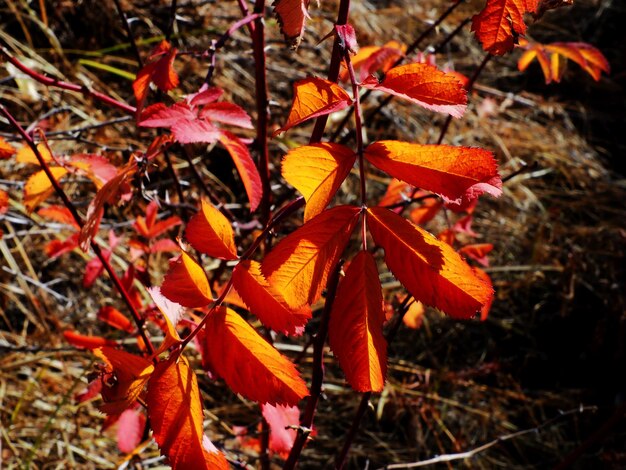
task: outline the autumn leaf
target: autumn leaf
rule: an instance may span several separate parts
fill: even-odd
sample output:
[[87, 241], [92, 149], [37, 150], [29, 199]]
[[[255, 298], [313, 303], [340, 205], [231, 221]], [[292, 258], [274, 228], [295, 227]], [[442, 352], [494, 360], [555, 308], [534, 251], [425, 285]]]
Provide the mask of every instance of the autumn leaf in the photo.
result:
[[148, 414], [154, 437], [162, 453], [167, 456], [173, 469], [181, 469], [228, 470], [229, 466], [224, 456], [211, 445], [203, 431], [203, 414], [202, 403], [196, 376], [183, 355], [157, 364], [148, 384], [146, 399]]
[[310, 307], [306, 306], [296, 309], [290, 308], [277, 290], [270, 285], [262, 274], [260, 264], [252, 260], [246, 260], [239, 263], [232, 273], [233, 286], [251, 312], [258, 317], [265, 326], [278, 332], [290, 335], [298, 335], [302, 334], [304, 327], [312, 315]]
[[348, 93], [338, 85], [330, 81], [314, 77], [310, 77], [294, 83], [293, 90], [294, 99], [286, 124], [272, 134], [276, 135], [289, 129], [307, 120], [332, 113], [346, 108], [352, 103], [352, 99]]
[[526, 13], [535, 13], [540, 0], [488, 0], [483, 10], [472, 18], [472, 29], [483, 46], [484, 50], [495, 55], [503, 55], [513, 49], [517, 36], [526, 34], [526, 25], [523, 18]]
[[286, 459], [293, 445], [297, 434], [296, 428], [301, 424], [299, 418], [300, 412], [297, 406], [291, 406], [262, 404], [262, 414], [268, 424], [270, 429], [269, 449], [272, 453], [276, 453]]
[[382, 327], [385, 320], [382, 295], [378, 272], [373, 256], [368, 251], [360, 251], [349, 265], [345, 277], [339, 285], [332, 307], [329, 329], [329, 344], [353, 390], [361, 392], [381, 392], [384, 386], [387, 366], [387, 345], [383, 335]]
[[146, 419], [144, 414], [138, 409], [126, 409], [120, 416], [117, 425], [118, 425], [116, 434], [118, 449], [124, 453], [132, 453], [141, 441], [144, 431]]
[[281, 31], [292, 48], [297, 48], [301, 41], [304, 30], [305, 22], [309, 18], [308, 11], [310, 0], [274, 0], [273, 5], [276, 16], [281, 28]]
[[493, 244], [487, 243], [482, 243], [480, 244], [474, 244], [466, 245], [459, 249], [459, 253], [470, 258], [474, 260], [483, 266], [488, 267], [489, 265], [489, 260], [487, 256], [494, 248]]
[[149, 85], [152, 81], [160, 91], [166, 92], [178, 86], [179, 82], [178, 76], [173, 68], [173, 63], [177, 53], [177, 49], [172, 47], [168, 41], [163, 40], [154, 48], [149, 57], [148, 61], [139, 72], [133, 84], [133, 89], [137, 104], [137, 113], [139, 114], [142, 109], [149, 90]]
[[[478, 278], [482, 279], [484, 283], [493, 289], [493, 284], [490, 276], [483, 270], [478, 267], [473, 268], [475, 274]], [[481, 308], [480, 317], [480, 321], [485, 321], [488, 317], [494, 299], [493, 297]]]
[[142, 357], [109, 347], [103, 347], [95, 350], [94, 354], [106, 363], [106, 370], [101, 378], [103, 383], [102, 392], [102, 397], [105, 403], [99, 409], [110, 415], [120, 413], [134, 403], [143, 390], [144, 386], [154, 371], [154, 367], [150, 361]]
[[373, 165], [395, 177], [412, 185], [441, 195], [448, 201], [471, 200], [486, 192], [496, 197], [500, 195], [502, 183], [497, 171], [497, 164], [492, 153], [484, 149], [443, 145], [424, 145], [395, 141], [379, 141], [368, 146], [365, 151], [365, 156]]
[[226, 217], [208, 201], [202, 199], [200, 211], [190, 219], [185, 231], [185, 236], [192, 246], [197, 250], [212, 257], [228, 260], [234, 260], [238, 258], [234, 237], [234, 233], [230, 223]]
[[145, 217], [141, 216], [137, 217], [133, 226], [137, 233], [145, 238], [150, 239], [157, 237], [173, 227], [182, 223], [181, 219], [177, 216], [172, 216], [157, 222], [158, 204], [156, 200], [152, 200], [146, 208], [146, 212]]
[[430, 110], [447, 114], [459, 119], [465, 111], [467, 102], [467, 93], [460, 81], [455, 76], [443, 72], [433, 65], [422, 63], [414, 63], [395, 67], [389, 70], [381, 83], [372, 75], [361, 83], [364, 88], [385, 92], [412, 102]]
[[[29, 145], [25, 145], [17, 151], [15, 162], [19, 163], [32, 164], [39, 165], [39, 161], [33, 151]], [[49, 163], [53, 161], [53, 157], [49, 150], [47, 145], [43, 143], [39, 143], [36, 147], [38, 151], [43, 158], [46, 163]]]
[[227, 131], [223, 131], [218, 139], [231, 156], [243, 183], [250, 203], [250, 211], [253, 212], [257, 209], [263, 195], [263, 189], [259, 173], [254, 161], [251, 156], [246, 145], [237, 136], [232, 133]]
[[601, 72], [610, 73], [610, 65], [604, 56], [599, 50], [588, 44], [579, 42], [558, 42], [544, 45], [539, 43], [520, 40], [520, 47], [526, 49], [518, 61], [518, 69], [523, 72], [536, 57], [541, 67], [547, 84], [553, 82], [560, 82], [564, 69], [560, 55], [575, 62], [594, 78], [593, 79], [597, 81], [601, 79]]
[[[23, 202], [27, 209], [28, 213], [30, 213], [40, 204], [53, 194], [55, 190], [44, 170], [39, 170], [39, 171], [30, 176], [24, 187], [24, 195]], [[56, 181], [59, 182], [69, 171], [62, 167], [50, 167], [49, 170]]]
[[77, 230], [80, 228], [73, 216], [71, 212], [64, 206], [55, 205], [51, 205], [44, 208], [39, 209], [36, 213], [40, 216], [62, 224], [69, 225]]
[[320, 297], [331, 269], [339, 259], [357, 222], [361, 208], [343, 205], [326, 210], [283, 239], [264, 259], [261, 266], [262, 271], [274, 289], [280, 292], [289, 306], [293, 308], [299, 308], [306, 304], [312, 304]]
[[386, 264], [394, 275], [417, 300], [441, 310], [454, 318], [470, 318], [492, 299], [493, 291], [486, 283], [475, 275], [473, 271], [449, 245], [438, 240], [427, 232], [396, 214], [383, 208], [369, 208], [367, 220], [368, 227], [376, 243], [384, 248]]
[[7, 212], [9, 207], [9, 195], [6, 191], [2, 190], [0, 190], [0, 215], [1, 215]]
[[[357, 80], [360, 81], [380, 70], [385, 73], [392, 67], [394, 63], [404, 56], [407, 48], [405, 44], [394, 41], [390, 41], [382, 46], [367, 46], [363, 47], [350, 59], [357, 76]], [[340, 80], [346, 81], [350, 78], [347, 69], [343, 69], [340, 74]]]
[[5, 138], [0, 137], [0, 160], [8, 159], [16, 153], [16, 149], [4, 139]]
[[222, 377], [232, 390], [251, 400], [261, 403], [295, 405], [303, 398], [309, 395], [308, 389], [291, 361], [282, 355], [253, 329], [249, 324], [233, 311], [225, 307], [219, 307], [210, 315], [205, 328], [206, 346], [204, 350], [204, 358], [211, 371]]
[[116, 341], [103, 338], [99, 336], [85, 335], [80, 334], [72, 330], [67, 330], [63, 332], [64, 339], [74, 347], [93, 350], [105, 346], [115, 347], [118, 343]]
[[422, 326], [425, 310], [424, 306], [421, 302], [417, 301], [413, 301], [409, 306], [406, 312], [402, 318], [404, 325], [412, 329], [418, 329]]
[[100, 320], [117, 329], [131, 333], [134, 332], [135, 328], [132, 322], [127, 317], [114, 307], [110, 306], [103, 306], [98, 310], [97, 317]]
[[349, 148], [335, 143], [321, 143], [298, 147], [288, 152], [282, 162], [282, 174], [286, 181], [303, 194], [306, 201], [304, 216], [305, 222], [319, 214], [324, 210], [347, 176], [352, 168], [356, 159], [356, 154]]
[[164, 279], [161, 289], [162, 294], [169, 299], [186, 307], [193, 308], [204, 307], [214, 300], [205, 271], [190, 255], [183, 251], [178, 259], [170, 263], [169, 269]]

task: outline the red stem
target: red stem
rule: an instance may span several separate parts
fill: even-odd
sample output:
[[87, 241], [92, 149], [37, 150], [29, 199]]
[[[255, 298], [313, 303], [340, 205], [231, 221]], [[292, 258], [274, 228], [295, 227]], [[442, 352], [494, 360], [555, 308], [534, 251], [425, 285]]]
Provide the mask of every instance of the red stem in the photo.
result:
[[[336, 83], [338, 80], [340, 68], [341, 60], [343, 56], [343, 49], [340, 38], [337, 34], [334, 41], [328, 75], [328, 80]], [[328, 118], [328, 114], [317, 118], [310, 140], [310, 143], [317, 143], [321, 141], [326, 125]], [[350, 0], [341, 0], [336, 25], [344, 25], [348, 23], [350, 4]]]
[[335, 268], [329, 279], [327, 286], [327, 294], [323, 312], [321, 316], [319, 328], [314, 341], [312, 373], [313, 373], [310, 393], [293, 446], [282, 470], [293, 470], [297, 462], [307, 440], [312, 430], [313, 422], [318, 402], [322, 392], [322, 388], [324, 377], [324, 347], [328, 333], [330, 315], [336, 294], [338, 284], [343, 261], [340, 261]]
[[[26, 142], [33, 152], [55, 191], [71, 214], [78, 226], [82, 228], [83, 222], [75, 207], [59, 184], [56, 180], [43, 156], [41, 154], [32, 138], [22, 127], [5, 107], [0, 104], [0, 110]], [[101, 248], [91, 239], [91, 247], [107, 272], [128, 308], [137, 326], [138, 331], [145, 343], [149, 353], [154, 354], [155, 350], [151, 342], [143, 328], [145, 321], [134, 307], [129, 295], [109, 262], [102, 252]]]
[[269, 110], [269, 105], [266, 70], [265, 41], [264, 31], [265, 32], [263, 15], [265, 8], [265, 0], [255, 0], [254, 13], [261, 16], [254, 21], [254, 27], [251, 35], [253, 42], [253, 49], [255, 61], [255, 85], [257, 112], [257, 132], [256, 143], [259, 154], [259, 159], [257, 165], [260, 175], [263, 193], [260, 205], [262, 223], [266, 224], [270, 217], [271, 194], [269, 164], [268, 136]]
[[65, 90], [77, 92], [102, 102], [130, 114], [136, 114], [136, 108], [132, 106], [117, 100], [103, 93], [92, 90], [86, 86], [63, 81], [43, 75], [29, 68], [14, 57], [0, 44], [0, 51], [7, 59], [7, 60], [21, 71], [25, 73], [35, 80], [47, 86], [60, 88]]

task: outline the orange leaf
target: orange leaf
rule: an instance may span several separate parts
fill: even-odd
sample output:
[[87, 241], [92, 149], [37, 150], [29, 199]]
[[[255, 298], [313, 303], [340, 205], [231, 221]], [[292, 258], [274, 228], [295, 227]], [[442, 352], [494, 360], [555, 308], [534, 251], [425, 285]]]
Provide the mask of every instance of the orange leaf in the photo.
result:
[[[404, 56], [407, 48], [404, 44], [394, 41], [390, 41], [382, 46], [367, 46], [363, 47], [351, 58], [351, 62], [357, 74], [357, 80], [362, 81], [368, 76], [379, 70], [384, 73], [388, 71], [395, 62]], [[340, 74], [341, 81], [347, 81], [349, 77], [347, 69], [343, 69]]]
[[484, 50], [495, 55], [502, 55], [513, 49], [518, 35], [526, 35], [526, 25], [524, 21], [524, 13], [536, 13], [539, 0], [487, 0], [486, 5], [482, 11], [472, 19], [472, 29], [483, 46]]
[[[473, 268], [474, 272], [476, 276], [484, 281], [489, 287], [493, 289], [492, 281], [489, 275], [483, 270], [479, 268]], [[481, 308], [480, 319], [481, 321], [485, 321], [489, 314], [494, 299], [493, 297]]]
[[16, 151], [14, 147], [7, 142], [4, 138], [0, 137], [0, 160], [7, 159], [9, 158], [16, 153]]
[[234, 237], [234, 233], [230, 223], [224, 215], [209, 202], [202, 200], [201, 205], [201, 210], [191, 218], [186, 228], [185, 234], [187, 239], [196, 250], [213, 257], [228, 260], [234, 260], [238, 258]]
[[162, 453], [167, 456], [173, 469], [181, 469], [228, 470], [229, 466], [224, 456], [208, 441], [203, 432], [203, 414], [202, 403], [196, 376], [183, 355], [178, 358], [159, 363], [149, 381], [146, 399], [148, 414], [155, 439]]
[[112, 340], [108, 340], [99, 336], [83, 335], [71, 330], [67, 330], [63, 332], [64, 339], [73, 346], [78, 348], [91, 349], [96, 349], [105, 346], [117, 346], [117, 342]]
[[481, 244], [474, 244], [466, 245], [459, 249], [459, 253], [471, 258], [482, 265], [488, 267], [489, 265], [489, 261], [487, 256], [493, 249], [493, 245], [489, 243], [485, 243]]
[[294, 82], [293, 91], [294, 99], [287, 122], [284, 126], [275, 131], [273, 135], [283, 132], [307, 120], [332, 113], [343, 109], [349, 106], [352, 102], [352, 98], [345, 90], [335, 83], [319, 78], [311, 77]]
[[[424, 199], [421, 203], [421, 205], [411, 210], [409, 215], [409, 219], [414, 223], [418, 225], [422, 225], [433, 219], [437, 214], [441, 208], [443, 204], [436, 198], [432, 197], [433, 198]], [[420, 197], [419, 195], [416, 197]]]
[[166, 92], [178, 86], [179, 82], [178, 76], [173, 68], [173, 63], [177, 52], [177, 48], [172, 48], [169, 42], [165, 40], [158, 44], [152, 52], [148, 62], [139, 72], [133, 84], [133, 89], [137, 103], [137, 116], [141, 111], [148, 93], [150, 81], [152, 82], [162, 91]]
[[388, 184], [385, 193], [378, 203], [378, 206], [386, 206], [393, 205], [399, 203], [408, 199], [412, 190], [410, 186], [394, 177]]
[[288, 152], [282, 162], [282, 174], [286, 181], [303, 194], [306, 201], [304, 216], [305, 222], [322, 212], [326, 207], [351, 170], [356, 159], [356, 154], [349, 148], [335, 143], [322, 143], [299, 147]]
[[161, 287], [162, 294], [169, 299], [186, 307], [193, 308], [203, 307], [213, 301], [213, 297], [207, 277], [203, 268], [190, 256], [186, 252], [182, 251], [181, 256], [175, 261], [170, 263], [170, 267]]
[[154, 371], [154, 367], [150, 361], [142, 357], [131, 354], [121, 350], [108, 347], [102, 347], [94, 351], [95, 355], [106, 362], [106, 371], [101, 378], [103, 384], [102, 391], [102, 397], [105, 403], [98, 408], [109, 415], [120, 413], [134, 403], [142, 391], [146, 382]]
[[376, 264], [372, 255], [366, 251], [360, 251], [350, 264], [344, 278], [339, 285], [332, 309], [329, 327], [329, 344], [353, 390], [361, 392], [381, 392], [384, 386], [387, 366], [387, 344], [383, 336], [382, 328], [385, 318], [381, 288]]
[[486, 192], [496, 197], [501, 194], [501, 181], [497, 171], [497, 164], [492, 153], [484, 149], [443, 145], [424, 145], [395, 141], [379, 141], [368, 146], [365, 151], [365, 156], [373, 165], [395, 177], [412, 185], [441, 195], [449, 201], [471, 200]]
[[[29, 145], [25, 145], [19, 149], [16, 156], [16, 163], [25, 163], [39, 165], [39, 161], [31, 149]], [[43, 158], [47, 163], [53, 161], [53, 157], [45, 144], [41, 143], [36, 146], [39, 152]]]
[[120, 330], [132, 333], [135, 329], [133, 323], [123, 314], [118, 310], [111, 306], [104, 306], [99, 309], [97, 315], [98, 319], [102, 320], [109, 325]]
[[524, 40], [520, 40], [520, 46], [526, 49], [518, 61], [518, 69], [523, 72], [536, 57], [539, 62], [547, 85], [553, 81], [559, 82], [563, 71], [561, 64], [560, 55], [575, 62], [580, 66], [597, 81], [601, 78], [601, 72], [610, 73], [610, 67], [608, 62], [604, 56], [599, 50], [588, 44], [577, 42], [560, 42], [548, 44], [543, 44]]
[[0, 216], [8, 211], [9, 201], [9, 196], [7, 192], [3, 190], [0, 190]]
[[205, 359], [210, 369], [222, 377], [233, 391], [251, 400], [261, 403], [295, 405], [304, 397], [309, 395], [308, 389], [291, 361], [282, 355], [253, 329], [249, 324], [233, 311], [224, 307], [218, 307], [210, 316], [206, 324], [205, 336], [206, 338]]
[[250, 211], [254, 212], [257, 208], [263, 196], [263, 190], [261, 180], [255, 163], [250, 154], [246, 145], [235, 135], [227, 131], [221, 131], [219, 139], [220, 143], [224, 146], [231, 156], [243, 183], [250, 203]]
[[[29, 177], [25, 185], [23, 202], [27, 209], [28, 213], [31, 213], [38, 205], [44, 201], [54, 193], [54, 189], [44, 170], [40, 170]], [[51, 167], [50, 171], [57, 182], [69, 172], [66, 169], [61, 167]]]
[[486, 304], [493, 297], [493, 290], [475, 275], [473, 271], [449, 245], [440, 241], [424, 230], [412, 224], [400, 216], [388, 210], [380, 208], [370, 208], [368, 211], [367, 224], [376, 243], [384, 248], [386, 264], [394, 275], [417, 300], [441, 310], [455, 318], [470, 318]]
[[424, 305], [418, 301], [413, 301], [410, 305], [407, 311], [404, 315], [402, 319], [404, 324], [408, 327], [412, 329], [419, 329], [423, 322], [423, 318], [425, 310]]
[[261, 270], [274, 289], [280, 292], [289, 306], [295, 308], [314, 303], [321, 295], [330, 271], [339, 259], [357, 222], [360, 207], [342, 205], [323, 212], [283, 239], [262, 262]]
[[233, 286], [251, 312], [258, 317], [265, 326], [278, 332], [290, 335], [298, 335], [302, 333], [306, 324], [311, 317], [311, 309], [307, 306], [297, 309], [293, 309], [288, 306], [279, 292], [270, 285], [262, 274], [259, 262], [248, 260], [238, 264], [232, 273]]
[[308, 11], [310, 0], [275, 0], [273, 4], [274, 10], [282, 32], [293, 49], [297, 48], [301, 41], [304, 30], [306, 19], [309, 18]]
[[80, 228], [70, 211], [64, 206], [55, 205], [51, 205], [44, 208], [39, 209], [37, 213], [39, 216], [44, 217], [62, 224], [70, 225], [78, 230]]
[[366, 88], [388, 93], [410, 101], [430, 110], [449, 114], [456, 118], [460, 118], [466, 109], [467, 93], [462, 84], [455, 76], [444, 72], [429, 64], [421, 63], [414, 63], [395, 67], [388, 71], [381, 83], [372, 75], [360, 84]]

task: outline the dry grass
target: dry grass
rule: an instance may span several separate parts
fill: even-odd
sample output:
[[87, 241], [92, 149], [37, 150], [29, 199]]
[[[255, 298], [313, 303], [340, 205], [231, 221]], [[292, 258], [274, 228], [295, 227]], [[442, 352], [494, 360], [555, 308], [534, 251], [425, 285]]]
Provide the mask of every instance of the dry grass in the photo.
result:
[[[493, 447], [469, 460], [451, 463], [451, 468], [541, 468], [554, 466], [604, 423], [625, 389], [624, 244], [626, 236], [626, 185], [573, 124], [580, 111], [575, 101], [521, 91], [524, 83], [509, 57], [490, 63], [481, 78], [465, 119], [453, 123], [447, 142], [494, 149], [504, 177], [527, 165], [532, 168], [507, 181], [503, 197], [480, 204], [473, 228], [494, 245], [490, 270], [498, 297], [487, 322], [453, 322], [430, 310], [422, 330], [403, 329], [391, 348], [388, 385], [382, 395], [374, 397], [350, 456], [349, 468], [371, 468], [471, 449], [500, 436], [535, 426], [581, 404], [598, 406], [598, 413], [580, 412], [532, 433]], [[114, 430], [102, 431], [103, 417], [97, 410], [98, 400], [78, 404], [74, 396], [85, 387], [94, 357], [66, 346], [60, 332], [69, 326], [85, 333], [116, 335], [95, 320], [98, 307], [120, 302], [105, 278], [88, 291], [80, 287], [85, 255], [74, 253], [50, 261], [41, 247], [58, 236], [60, 227], [27, 212], [21, 202], [23, 182], [33, 169], [2, 162], [0, 188], [10, 191], [11, 208], [0, 220], [4, 235], [0, 242], [0, 465], [4, 468], [158, 468], [166, 465], [149, 439], [131, 457], [117, 451]], [[125, 42], [113, 5], [60, 2], [54, 16], [49, 5], [49, 29], [27, 17], [26, 3], [10, 0], [1, 8], [0, 36], [14, 51], [29, 57], [30, 65], [129, 99], [129, 81], [77, 63], [86, 52]], [[312, 73], [322, 74], [329, 59], [328, 44], [315, 45], [330, 29], [337, 2], [323, 2], [321, 9], [314, 12], [305, 41], [296, 55], [285, 49], [273, 21], [269, 21], [268, 53], [273, 122], [280, 123], [289, 107], [292, 81]], [[101, 122], [113, 115], [79, 95], [45, 88], [26, 80], [5, 80], [11, 69], [0, 70], [0, 97], [26, 123], [56, 107], [68, 107], [48, 120], [49, 132]], [[317, 435], [304, 452], [301, 468], [330, 468], [360, 399], [347, 387], [336, 364], [328, 359], [325, 392], [316, 420]], [[441, 10], [440, 2], [354, 2], [353, 18], [362, 44], [398, 39], [410, 42]], [[221, 383], [200, 377], [206, 411], [206, 431], [231, 459], [255, 466], [255, 455], [239, 446], [231, 431], [235, 425], [256, 429], [259, 417], [257, 406], [231, 394]], [[368, 139], [399, 138], [420, 142], [434, 141], [444, 119], [396, 101], [369, 124]], [[250, 39], [238, 32], [219, 58], [216, 83], [227, 90], [229, 98], [250, 110], [254, 101], [254, 80]], [[233, 2], [204, 2], [196, 6], [180, 6], [180, 47], [199, 50], [239, 16]], [[96, 151], [95, 141], [114, 148], [142, 147], [146, 139], [130, 123], [121, 123], [81, 135], [86, 141], [54, 140], [57, 151]], [[582, 468], [618, 468], [626, 462], [624, 422], [620, 422], [578, 461]], [[169, 2], [126, 2], [129, 14], [154, 21], [136, 25], [138, 38], [152, 37], [167, 21]], [[457, 70], [470, 73], [483, 56], [467, 30], [441, 56]], [[206, 69], [202, 61], [186, 56], [178, 60], [185, 93], [196, 89]], [[276, 166], [284, 149], [306, 141], [311, 127], [303, 126], [272, 142], [272, 159]], [[122, 235], [130, 229], [123, 223], [141, 212], [138, 205], [109, 212], [107, 221]], [[127, 70], [135, 70], [131, 53], [123, 49], [94, 59]], [[480, 2], [468, 2], [427, 43], [436, 44]], [[83, 209], [93, 195], [88, 186], [77, 184], [67, 190]], [[298, 342], [278, 337], [277, 345], [295, 358]], [[158, 285], [167, 261], [163, 258], [154, 262], [150, 274]], [[126, 267], [127, 247], [117, 250], [113, 265], [120, 271]], [[605, 79], [599, 86], [583, 82], [596, 93], [614, 89], [615, 82]], [[182, 179], [192, 181], [184, 161], [173, 155]], [[304, 376], [309, 379], [310, 354], [300, 362]], [[446, 223], [440, 217], [429, 228], [435, 232]], [[565, 80], [587, 80], [573, 71]], [[202, 168], [204, 178], [212, 178], [211, 168]], [[382, 193], [383, 183], [369, 186]], [[121, 151], [110, 155], [121, 162]], [[233, 192], [217, 189], [225, 198]], [[343, 197], [350, 197], [349, 183]]]

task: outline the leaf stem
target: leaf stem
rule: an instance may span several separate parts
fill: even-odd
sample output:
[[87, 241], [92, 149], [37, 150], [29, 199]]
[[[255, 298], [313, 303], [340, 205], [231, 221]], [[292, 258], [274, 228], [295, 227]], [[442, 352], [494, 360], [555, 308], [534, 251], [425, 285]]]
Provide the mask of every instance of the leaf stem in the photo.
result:
[[[70, 199], [56, 180], [44, 158], [38, 149], [33, 139], [22, 127], [5, 107], [0, 104], [0, 112], [8, 119], [11, 124], [22, 137], [33, 152], [55, 191], [71, 214], [78, 226], [82, 228], [84, 223]], [[145, 343], [149, 353], [154, 354], [154, 348], [144, 329], [145, 321], [133, 305], [129, 295], [111, 265], [109, 261], [104, 255], [100, 247], [95, 241], [91, 240], [90, 244], [95, 254], [101, 262], [130, 312], [141, 336]]]

